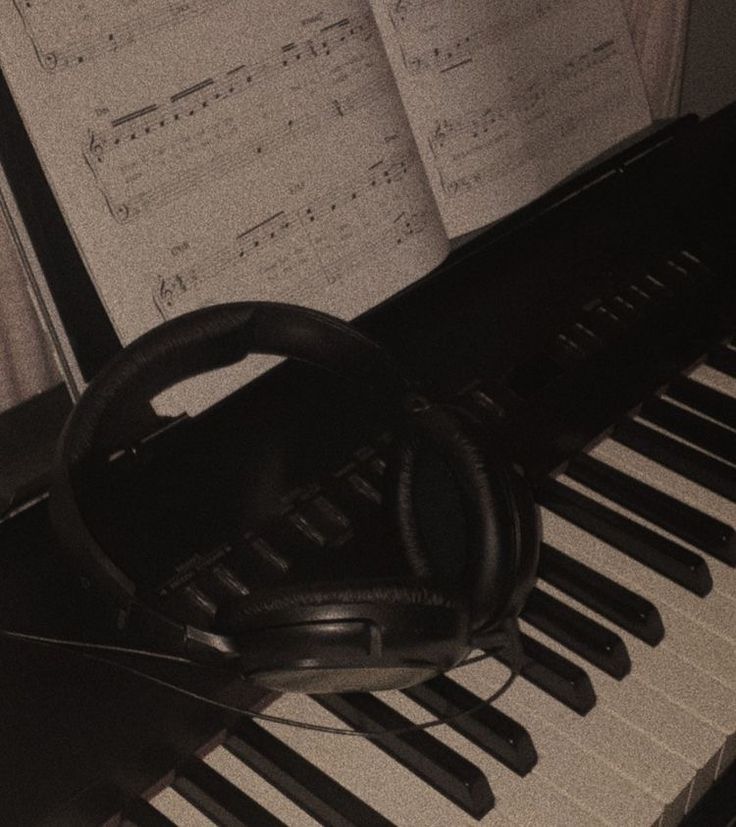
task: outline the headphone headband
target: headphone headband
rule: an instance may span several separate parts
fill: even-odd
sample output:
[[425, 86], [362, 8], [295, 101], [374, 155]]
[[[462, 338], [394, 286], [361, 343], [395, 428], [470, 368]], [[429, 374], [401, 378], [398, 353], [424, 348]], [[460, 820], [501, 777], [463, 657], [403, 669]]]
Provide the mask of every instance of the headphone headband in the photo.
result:
[[174, 319], [145, 333], [113, 358], [92, 381], [69, 416], [58, 442], [52, 473], [51, 498], [52, 518], [65, 539], [67, 548], [91, 578], [123, 606], [130, 605], [136, 590], [135, 585], [102, 551], [82, 517], [75, 492], [75, 480], [97, 462], [103, 463], [114, 448], [126, 413], [182, 380], [237, 363], [253, 353], [290, 357], [320, 367], [354, 383], [364, 393], [378, 395], [400, 415], [407, 386], [387, 352], [358, 331], [327, 314], [299, 306], [264, 302], [241, 302], [207, 307]]
[[[536, 558], [536, 527], [533, 503], [515, 493], [509, 461], [480, 435], [461, 412], [419, 398], [385, 350], [341, 320], [310, 309], [276, 303], [244, 302], [211, 306], [177, 318], [146, 333], [111, 360], [89, 386], [67, 420], [58, 443], [51, 479], [50, 514], [65, 548], [81, 570], [121, 609], [120, 627], [157, 640], [168, 652], [186, 653], [196, 660], [239, 658], [249, 681], [280, 690], [331, 692], [338, 686], [355, 690], [407, 685], [452, 667], [467, 655], [475, 635], [497, 630], [531, 586]], [[236, 597], [219, 606], [210, 631], [184, 625], [136, 595], [136, 584], [106, 553], [85, 521], [80, 502], [83, 481], [94, 481], [113, 451], [123, 447], [125, 417], [137, 406], [183, 380], [239, 362], [252, 353], [291, 357], [328, 371], [355, 386], [361, 395], [375, 398], [396, 426], [395, 458], [389, 460], [388, 480], [395, 483], [391, 498], [398, 511], [396, 545], [413, 575], [407, 582], [398, 577], [364, 583], [311, 582]], [[454, 536], [451, 544], [426, 542], [438, 529]], [[445, 505], [436, 510], [434, 491], [443, 491], [453, 489]]]
[[92, 381], [73, 412], [61, 438], [57, 459], [71, 467], [84, 463], [92, 456], [118, 447], [111, 442], [119, 432], [122, 416], [132, 405], [144, 403], [179, 382], [206, 372], [232, 365], [255, 353], [293, 358], [325, 369], [366, 389], [367, 393], [379, 393], [399, 408], [406, 385], [386, 351], [358, 331], [326, 314], [300, 306], [262, 302], [241, 302], [210, 306], [176, 318], [147, 332], [114, 357]]

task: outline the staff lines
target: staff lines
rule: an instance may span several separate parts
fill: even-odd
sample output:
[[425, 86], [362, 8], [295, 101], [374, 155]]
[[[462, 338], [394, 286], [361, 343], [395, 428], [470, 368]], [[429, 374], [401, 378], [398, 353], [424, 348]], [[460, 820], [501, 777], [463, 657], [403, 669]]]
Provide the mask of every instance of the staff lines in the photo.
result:
[[[51, 4], [35, 0], [13, 0], [14, 5], [23, 22], [26, 31], [41, 67], [50, 73], [79, 66], [106, 53], [117, 51], [167, 28], [171, 28], [218, 7], [230, 4], [234, 0], [163, 0], [150, 12], [133, 16], [128, 20], [112, 26], [99, 25], [91, 35], [46, 44], [37, 24], [33, 22], [39, 13], [35, 11]], [[91, 14], [87, 4], [81, 4], [84, 15]], [[75, 3], [65, 13], [73, 12]]]
[[[551, 94], [559, 94], [563, 85], [614, 60], [621, 53], [615, 43], [610, 41], [598, 45], [561, 64], [552, 72], [539, 77], [515, 90], [504, 95], [491, 105], [468, 113], [456, 119], [444, 119], [438, 122], [427, 138], [431, 152], [438, 161], [454, 143], [467, 144], [489, 132], [490, 128], [516, 117], [518, 125], [522, 125], [535, 117], [535, 111]], [[593, 85], [597, 85], [603, 80], [598, 76]]]
[[[471, 62], [476, 53], [490, 48], [505, 40], [516, 31], [523, 31], [546, 19], [552, 14], [559, 14], [574, 4], [575, 0], [539, 0], [520, 12], [510, 14], [490, 22], [485, 26], [436, 43], [429, 47], [418, 51], [412, 49], [408, 42], [411, 30], [418, 27], [406, 23], [406, 14], [401, 18], [402, 22], [397, 24], [398, 18], [392, 20], [399, 37], [399, 46], [403, 64], [410, 73], [415, 74], [432, 71], [440, 73], [446, 72]], [[427, 0], [419, 4], [423, 10], [426, 7], [435, 8], [442, 4], [442, 0]], [[435, 34], [431, 31], [419, 31], [423, 41]], [[428, 24], [422, 28], [431, 29], [431, 16]], [[442, 29], [441, 21], [436, 21], [435, 25]]]
[[[171, 309], [188, 293], [253, 259], [263, 261], [267, 252], [278, 253], [280, 245], [288, 239], [293, 243], [285, 253], [288, 260], [301, 256], [302, 260], [327, 270], [349, 253], [342, 253], [336, 258], [324, 257], [325, 248], [345, 250], [344, 242], [336, 246], [332, 240], [336, 233], [344, 235], [347, 227], [357, 226], [364, 240], [358, 242], [358, 250], [364, 250], [375, 234], [364, 235], [367, 229], [379, 227], [378, 234], [381, 239], [387, 232], [398, 234], [400, 240], [411, 230], [416, 232], [417, 219], [399, 230], [394, 222], [406, 220], [407, 208], [401, 209], [385, 230], [391, 203], [401, 203], [407, 198], [406, 192], [391, 195], [394, 187], [416, 168], [417, 160], [414, 155], [393, 155], [370, 166], [364, 175], [349, 187], [331, 190], [319, 198], [310, 200], [288, 212], [281, 210], [236, 235], [232, 245], [218, 250], [200, 261], [169, 276], [158, 276], [154, 293], [157, 305], [163, 314], [165, 307]], [[259, 266], [258, 273], [272, 266], [270, 262]], [[345, 209], [350, 209], [349, 218], [344, 215]]]
[[183, 122], [192, 117], [254, 88], [259, 81], [283, 75], [284, 71], [296, 68], [332, 55], [336, 48], [345, 46], [359, 37], [364, 43], [375, 38], [375, 28], [370, 24], [369, 15], [362, 15], [357, 22], [351, 22], [349, 17], [340, 22], [340, 28], [318, 41], [312, 38], [282, 46], [278, 56], [253, 64], [240, 64], [225, 71], [216, 77], [209, 77], [173, 94], [164, 101], [147, 105], [111, 120], [106, 128], [92, 132], [89, 143], [90, 149], [97, 159], [104, 159], [105, 154], [131, 141], [140, 141], [168, 126]]
[[[235, 140], [241, 133], [237, 129], [229, 135], [231, 145], [218, 152], [211, 153], [211, 130], [204, 129], [199, 131], [200, 142], [190, 144], [188, 151], [195, 160], [187, 169], [180, 164], [181, 157], [169, 152], [168, 157], [158, 156], [157, 162], [168, 162], [170, 168], [164, 171], [163, 181], [148, 177], [141, 189], [138, 172], [133, 172], [134, 183], [139, 183], [139, 190], [132, 194], [125, 191], [121, 193], [116, 181], [109, 182], [94, 161], [87, 157], [87, 161], [112, 215], [120, 223], [125, 223], [186, 193], [205, 181], [209, 185], [245, 168], [291, 143], [321, 132], [341, 119], [380, 101], [387, 94], [386, 78], [370, 82], [338, 101], [330, 100], [323, 101], [320, 107], [301, 118], [284, 117], [275, 128], [258, 136], [249, 136], [241, 140]], [[139, 157], [134, 160], [146, 171], [148, 157]]]

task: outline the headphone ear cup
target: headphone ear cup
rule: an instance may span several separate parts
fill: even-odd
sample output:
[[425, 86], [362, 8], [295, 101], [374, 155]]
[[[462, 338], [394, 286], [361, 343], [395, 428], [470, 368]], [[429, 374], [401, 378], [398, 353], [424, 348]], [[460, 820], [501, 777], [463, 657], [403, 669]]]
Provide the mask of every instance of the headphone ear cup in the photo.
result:
[[539, 511], [534, 500], [532, 489], [520, 472], [511, 466], [508, 473], [510, 490], [513, 500], [515, 513], [517, 517], [517, 567], [515, 581], [508, 607], [508, 614], [518, 617], [536, 581], [540, 553], [541, 525]]
[[377, 583], [321, 583], [281, 586], [233, 600], [219, 611], [216, 620], [218, 630], [237, 639], [241, 653], [242, 676], [265, 689], [314, 693], [357, 691], [377, 691], [414, 685], [454, 666], [470, 651], [468, 612], [463, 602], [426, 585], [400, 579]]
[[485, 441], [470, 418], [448, 406], [429, 405], [416, 412], [406, 432], [396, 445], [393, 476], [395, 487], [394, 500], [398, 530], [407, 558], [417, 561], [424, 561], [434, 581], [450, 582], [454, 588], [468, 595], [473, 628], [499, 622], [505, 617], [514, 594], [519, 568], [519, 544], [520, 526], [509, 476], [512, 471], [504, 454], [491, 457]]

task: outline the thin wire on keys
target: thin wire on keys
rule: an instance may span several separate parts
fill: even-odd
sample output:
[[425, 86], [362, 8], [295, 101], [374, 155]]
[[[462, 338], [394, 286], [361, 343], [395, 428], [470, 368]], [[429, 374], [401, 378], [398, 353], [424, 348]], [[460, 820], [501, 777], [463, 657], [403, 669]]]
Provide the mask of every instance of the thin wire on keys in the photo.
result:
[[[314, 724], [241, 708], [212, 699], [173, 683], [147, 674], [129, 666], [78, 650], [87, 648], [125, 654], [141, 655], [171, 662], [177, 662], [209, 669], [213, 668], [184, 657], [108, 644], [99, 644], [52, 638], [0, 629], [0, 637], [64, 649], [70, 647], [72, 652], [88, 660], [108, 665], [211, 706], [252, 718], [312, 731], [369, 738], [400, 735], [420, 730], [425, 730], [450, 722], [477, 711], [495, 702], [508, 691], [521, 672], [523, 661], [523, 651], [517, 618], [512, 618], [504, 624], [510, 646], [510, 673], [502, 685], [485, 699], [463, 711], [450, 716], [436, 718], [407, 727], [388, 730], [359, 730]], [[493, 656], [493, 651], [468, 658], [458, 664], [454, 670]]]

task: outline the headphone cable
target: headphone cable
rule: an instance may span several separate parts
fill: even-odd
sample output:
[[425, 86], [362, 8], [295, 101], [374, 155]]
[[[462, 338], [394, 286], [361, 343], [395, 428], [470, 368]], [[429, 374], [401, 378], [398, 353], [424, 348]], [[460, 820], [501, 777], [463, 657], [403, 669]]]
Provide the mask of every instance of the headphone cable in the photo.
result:
[[[501, 686], [483, 700], [453, 715], [436, 718], [398, 729], [360, 730], [320, 725], [242, 708], [213, 699], [166, 680], [152, 676], [131, 666], [78, 650], [83, 649], [103, 650], [123, 654], [138, 655], [205, 668], [209, 670], [213, 668], [184, 657], [162, 653], [108, 644], [100, 644], [60, 639], [0, 629], [0, 637], [64, 649], [70, 646], [80, 656], [88, 660], [108, 665], [207, 705], [255, 719], [318, 732], [378, 739], [385, 736], [395, 736], [428, 729], [454, 721], [466, 715], [472, 714], [493, 703], [505, 694], [520, 674], [523, 666], [523, 649], [517, 619], [506, 620], [505, 626], [510, 646], [510, 673]], [[496, 649], [469, 658], [456, 665], [453, 669], [457, 669], [491, 657]], [[224, 673], [228, 670], [216, 670]]]

